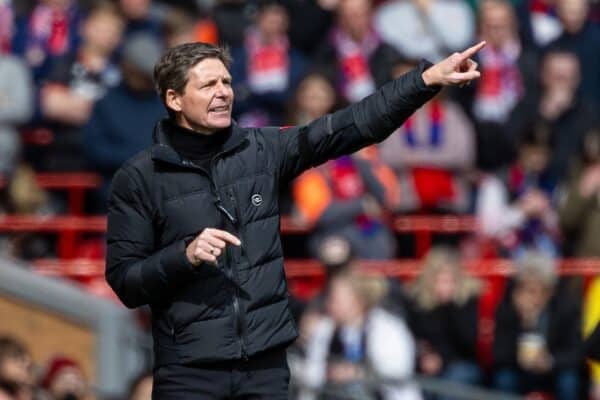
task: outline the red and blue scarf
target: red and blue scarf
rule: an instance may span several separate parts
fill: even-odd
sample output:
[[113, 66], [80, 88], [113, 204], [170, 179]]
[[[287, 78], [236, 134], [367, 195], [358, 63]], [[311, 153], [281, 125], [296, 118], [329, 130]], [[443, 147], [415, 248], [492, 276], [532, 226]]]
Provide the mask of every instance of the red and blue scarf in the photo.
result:
[[345, 99], [350, 102], [356, 102], [369, 95], [375, 90], [376, 86], [369, 67], [369, 59], [379, 46], [380, 40], [376, 33], [372, 31], [359, 43], [354, 41], [346, 32], [339, 28], [334, 28], [331, 34], [331, 42], [337, 53], [338, 63], [338, 71], [340, 74], [338, 83], [340, 92]]

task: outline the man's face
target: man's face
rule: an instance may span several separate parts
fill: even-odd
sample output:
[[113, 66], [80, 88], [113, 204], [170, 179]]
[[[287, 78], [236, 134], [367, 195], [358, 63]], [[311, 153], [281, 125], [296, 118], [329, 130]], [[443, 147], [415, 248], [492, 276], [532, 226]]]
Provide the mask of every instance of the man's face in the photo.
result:
[[362, 39], [369, 31], [371, 22], [371, 4], [369, 0], [342, 0], [338, 7], [338, 16], [340, 25], [355, 39], [358, 40]]
[[288, 28], [288, 17], [286, 11], [282, 6], [276, 5], [271, 5], [265, 9], [259, 14], [258, 21], [258, 26], [263, 35], [270, 37], [275, 37], [285, 35]]
[[13, 382], [19, 385], [27, 385], [32, 383], [33, 379], [31, 373], [31, 361], [29, 357], [25, 356], [19, 357], [6, 357], [0, 364], [0, 380]]
[[541, 282], [534, 277], [523, 279], [517, 283], [513, 293], [513, 301], [516, 306], [518, 314], [522, 316], [531, 315], [539, 315], [549, 300], [552, 294], [552, 290], [547, 287]]
[[326, 302], [326, 308], [329, 315], [333, 320], [340, 324], [351, 324], [361, 317], [365, 312], [364, 307], [348, 280], [342, 277], [343, 278], [334, 278], [331, 282]]
[[568, 53], [551, 53], [546, 56], [543, 62], [541, 78], [543, 88], [549, 91], [554, 90], [574, 92], [578, 88], [580, 76], [579, 62], [575, 55]]
[[167, 105], [177, 113], [177, 122], [183, 127], [204, 133], [211, 134], [219, 130], [229, 127], [231, 123], [231, 114], [234, 95], [231, 83], [231, 76], [225, 66], [218, 58], [208, 58], [195, 65], [188, 71], [188, 81], [182, 94], [169, 89], [166, 94]]
[[138, 20], [146, 18], [149, 12], [151, 0], [120, 0], [120, 6], [122, 10], [128, 19], [134, 20]]
[[115, 15], [107, 12], [98, 12], [88, 17], [84, 25], [84, 37], [88, 44], [96, 49], [106, 54], [111, 54], [118, 46], [121, 40], [124, 28], [124, 21]]
[[585, 23], [587, 16], [589, 6], [587, 0], [562, 0], [557, 2], [557, 12], [565, 30], [571, 34], [575, 34], [581, 30]]
[[496, 48], [500, 48], [508, 41], [516, 37], [516, 31], [513, 19], [512, 11], [509, 4], [500, 4], [488, 3], [481, 10], [480, 28], [482, 37], [492, 46]]

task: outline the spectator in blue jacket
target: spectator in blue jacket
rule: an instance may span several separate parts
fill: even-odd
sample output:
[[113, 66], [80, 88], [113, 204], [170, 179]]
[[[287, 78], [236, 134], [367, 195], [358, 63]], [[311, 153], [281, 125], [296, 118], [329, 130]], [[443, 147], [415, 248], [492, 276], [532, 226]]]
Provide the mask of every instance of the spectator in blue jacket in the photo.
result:
[[[129, 158], [151, 144], [151, 137], [146, 133], [152, 131], [156, 120], [164, 115], [164, 109], [153, 88], [152, 73], [154, 65], [160, 56], [162, 50], [151, 35], [139, 33], [126, 40], [123, 50], [122, 68], [123, 78], [122, 84], [108, 91], [105, 97], [96, 103], [90, 119], [84, 129], [84, 146], [86, 158], [90, 166], [102, 174], [107, 180], [101, 191], [101, 201], [106, 198], [108, 187], [108, 181], [116, 170]], [[141, 132], [133, 135], [132, 132]]]

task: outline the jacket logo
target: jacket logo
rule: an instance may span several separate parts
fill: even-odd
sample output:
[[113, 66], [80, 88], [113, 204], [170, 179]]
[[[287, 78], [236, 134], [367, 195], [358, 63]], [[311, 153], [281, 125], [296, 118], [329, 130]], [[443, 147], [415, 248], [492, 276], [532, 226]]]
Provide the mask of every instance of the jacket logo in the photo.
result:
[[263, 200], [261, 195], [259, 194], [253, 194], [251, 198], [252, 204], [257, 207], [261, 205]]

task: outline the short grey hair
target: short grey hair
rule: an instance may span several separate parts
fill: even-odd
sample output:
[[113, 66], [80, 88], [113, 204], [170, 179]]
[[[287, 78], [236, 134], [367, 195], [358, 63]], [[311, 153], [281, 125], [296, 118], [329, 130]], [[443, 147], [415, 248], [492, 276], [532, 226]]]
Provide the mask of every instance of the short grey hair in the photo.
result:
[[534, 279], [539, 281], [548, 288], [553, 288], [558, 280], [557, 271], [557, 267], [555, 259], [543, 253], [535, 251], [527, 251], [517, 262], [517, 267], [515, 279], [518, 282]]
[[182, 44], [169, 49], [162, 56], [154, 68], [154, 79], [155, 87], [162, 101], [170, 112], [166, 104], [166, 93], [169, 88], [182, 95], [189, 79], [188, 74], [189, 70], [202, 61], [209, 58], [214, 58], [222, 61], [228, 70], [232, 62], [231, 56], [228, 48], [200, 42]]

